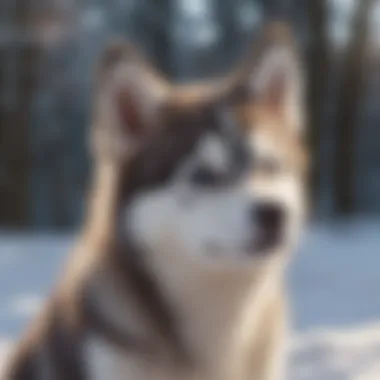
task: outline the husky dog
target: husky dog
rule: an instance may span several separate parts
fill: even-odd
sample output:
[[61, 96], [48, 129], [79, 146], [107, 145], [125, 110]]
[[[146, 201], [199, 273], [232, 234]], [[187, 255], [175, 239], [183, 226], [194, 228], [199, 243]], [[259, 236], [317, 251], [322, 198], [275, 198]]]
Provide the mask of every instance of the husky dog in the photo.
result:
[[284, 293], [284, 272], [290, 255], [296, 248], [305, 214], [304, 186], [307, 163], [303, 140], [303, 97], [302, 70], [291, 34], [284, 25], [276, 24], [267, 27], [252, 47], [242, 65], [226, 77], [205, 83], [186, 85], [172, 85], [161, 75], [130, 45], [116, 44], [106, 52], [100, 68], [96, 92], [92, 145], [95, 172], [87, 222], [63, 276], [42, 313], [16, 348], [4, 380], [154, 380], [273, 380], [282, 378], [284, 368], [286, 329], [286, 303]]

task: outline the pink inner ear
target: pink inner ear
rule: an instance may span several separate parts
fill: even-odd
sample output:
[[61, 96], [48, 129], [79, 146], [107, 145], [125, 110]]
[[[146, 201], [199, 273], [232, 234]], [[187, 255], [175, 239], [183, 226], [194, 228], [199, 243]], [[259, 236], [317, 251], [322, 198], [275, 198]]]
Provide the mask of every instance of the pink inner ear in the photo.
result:
[[135, 137], [140, 137], [144, 129], [142, 120], [141, 111], [139, 108], [138, 102], [136, 100], [129, 91], [123, 90], [116, 95], [116, 99], [117, 111], [119, 115], [122, 125], [123, 131]]

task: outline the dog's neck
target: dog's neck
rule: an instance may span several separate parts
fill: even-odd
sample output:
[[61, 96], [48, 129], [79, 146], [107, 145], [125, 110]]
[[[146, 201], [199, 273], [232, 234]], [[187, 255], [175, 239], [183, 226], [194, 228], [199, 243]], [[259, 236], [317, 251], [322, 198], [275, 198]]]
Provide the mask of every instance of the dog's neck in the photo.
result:
[[163, 288], [163, 292], [168, 298], [169, 303], [179, 316], [180, 333], [185, 345], [200, 364], [212, 371], [220, 371], [224, 374], [232, 369], [234, 361], [233, 354], [236, 354], [237, 365], [241, 365], [241, 354], [254, 338], [251, 333], [256, 331], [255, 324], [259, 323], [259, 319], [263, 314], [263, 310], [271, 300], [271, 295], [279, 288], [275, 288], [282, 277], [278, 276], [282, 266], [276, 264], [265, 266], [254, 271], [244, 270], [237, 270], [233, 272], [227, 269], [223, 271], [208, 269], [197, 263], [185, 260], [178, 254], [172, 255], [169, 251], [163, 254], [153, 254], [147, 260], [154, 266], [152, 270]]

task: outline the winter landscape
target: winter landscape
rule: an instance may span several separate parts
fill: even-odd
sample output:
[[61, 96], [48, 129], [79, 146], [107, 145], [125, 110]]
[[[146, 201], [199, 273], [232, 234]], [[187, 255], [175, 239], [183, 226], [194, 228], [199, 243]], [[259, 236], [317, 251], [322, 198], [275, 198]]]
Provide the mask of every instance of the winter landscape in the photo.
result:
[[[298, 254], [295, 258], [290, 272], [289, 285], [293, 301], [294, 319], [294, 329], [291, 340], [291, 353], [288, 380], [378, 380], [380, 376], [380, 300], [378, 293], [380, 286], [380, 221], [363, 220], [343, 223], [328, 223], [313, 227], [306, 237]], [[4, 235], [0, 239], [0, 358], [3, 363], [13, 341], [20, 334], [32, 315], [37, 311], [55, 280], [60, 266], [68, 250], [73, 243], [73, 237], [62, 235]]]
[[[294, 29], [304, 58], [310, 99], [308, 124], [311, 132], [311, 157], [317, 172], [313, 190], [318, 197], [318, 221], [308, 232], [290, 269], [288, 283], [293, 309], [293, 330], [291, 335], [288, 380], [380, 380], [380, 190], [380, 1], [366, 0], [167, 0], [163, 1], [121, 0], [48, 0], [1, 0], [0, 15], [0, 372], [13, 343], [39, 308], [57, 278], [60, 267], [75, 239], [67, 233], [36, 233], [30, 231], [66, 231], [79, 224], [88, 187], [89, 162], [87, 141], [95, 65], [103, 49], [113, 36], [121, 36], [139, 45], [171, 79], [181, 81], [217, 76], [232, 66], [260, 26], [273, 17], [284, 16]], [[9, 229], [30, 232], [9, 234]], [[377, 217], [357, 217], [364, 213]]]

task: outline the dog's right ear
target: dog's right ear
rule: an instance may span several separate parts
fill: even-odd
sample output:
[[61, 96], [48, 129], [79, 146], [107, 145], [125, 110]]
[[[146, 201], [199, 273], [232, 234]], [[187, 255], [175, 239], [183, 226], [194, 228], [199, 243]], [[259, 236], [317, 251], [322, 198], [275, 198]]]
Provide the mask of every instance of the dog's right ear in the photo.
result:
[[142, 145], [144, 140], [159, 127], [160, 115], [169, 95], [169, 84], [164, 78], [132, 44], [117, 41], [111, 44], [103, 54], [98, 70], [97, 78], [94, 115], [95, 132], [97, 136], [97, 143], [107, 149], [107, 154], [116, 155], [131, 155]]

